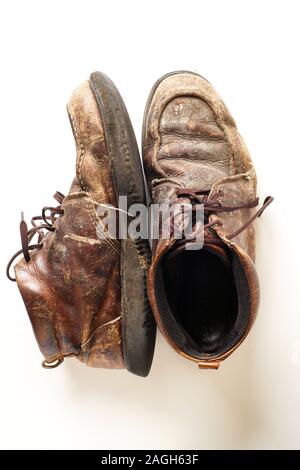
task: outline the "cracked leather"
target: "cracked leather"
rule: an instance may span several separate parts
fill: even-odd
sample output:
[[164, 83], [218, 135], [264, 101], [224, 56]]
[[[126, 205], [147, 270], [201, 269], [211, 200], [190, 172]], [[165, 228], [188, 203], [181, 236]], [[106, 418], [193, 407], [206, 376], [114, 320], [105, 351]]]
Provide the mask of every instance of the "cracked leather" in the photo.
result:
[[98, 239], [97, 230], [101, 229], [97, 212], [97, 205], [102, 203], [116, 206], [116, 198], [100, 114], [88, 80], [74, 92], [68, 104], [68, 111], [76, 143], [77, 156], [76, 163], [76, 176], [71, 186], [69, 193], [62, 203], [63, 214], [55, 221], [55, 231], [48, 234], [43, 240], [43, 248], [31, 251], [31, 259], [28, 263], [23, 258], [15, 267], [17, 283], [28, 312], [39, 347], [47, 362], [51, 362], [66, 356], [75, 356], [89, 366], [113, 368], [124, 368], [121, 346], [121, 297], [120, 274], [120, 256], [119, 241], [109, 239]]
[[[178, 72], [164, 77], [156, 85], [150, 95], [145, 112], [143, 136], [143, 158], [148, 187], [154, 203], [177, 203], [176, 188], [196, 188], [210, 191], [209, 199], [221, 189], [224, 194], [220, 201], [223, 205], [237, 205], [252, 201], [256, 196], [256, 174], [248, 151], [232, 117], [226, 106], [208, 81], [196, 74], [188, 72]], [[259, 291], [257, 277], [253, 262], [255, 257], [255, 231], [252, 224], [232, 240], [227, 239], [226, 235], [233, 233], [249, 220], [253, 213], [253, 209], [245, 208], [238, 211], [210, 215], [209, 222], [219, 219], [223, 225], [213, 227], [217, 234], [231, 250], [237, 254], [244, 268], [248, 281], [250, 295], [249, 302], [250, 306], [248, 323], [242, 338], [230, 350], [211, 360], [211, 368], [234, 351], [246, 336], [255, 318], [259, 301]], [[173, 341], [162, 320], [157, 301], [155, 283], [157, 268], [162, 258], [172, 246], [172, 240], [159, 239], [155, 246], [151, 266], [148, 277], [148, 294], [151, 306], [158, 324], [167, 341], [181, 354], [187, 357]], [[188, 357], [201, 365], [200, 358]], [[207, 360], [202, 364], [207, 365]]]

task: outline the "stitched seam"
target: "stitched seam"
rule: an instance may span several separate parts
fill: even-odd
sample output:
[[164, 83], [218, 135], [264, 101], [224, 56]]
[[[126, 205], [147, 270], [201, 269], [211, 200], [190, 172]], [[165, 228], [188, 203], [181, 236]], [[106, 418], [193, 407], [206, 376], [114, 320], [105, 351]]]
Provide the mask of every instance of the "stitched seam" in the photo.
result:
[[[90, 218], [90, 219], [93, 224], [97, 235], [98, 223], [98, 218], [92, 202], [90, 198], [90, 197], [87, 199], [88, 211]], [[110, 238], [106, 237], [105, 237], [104, 241], [114, 249], [119, 255], [119, 251], [118, 249]]]
[[[94, 207], [90, 193], [86, 192], [74, 192], [76, 193], [71, 193], [65, 198], [64, 203], [65, 205], [69, 201], [75, 200], [79, 197], [84, 198], [87, 204], [87, 209], [89, 217], [92, 223], [95, 228], [96, 234], [97, 236], [97, 230], [100, 230], [105, 236], [103, 239], [103, 241], [110, 245], [119, 255], [120, 253], [119, 242], [112, 238], [107, 237], [107, 232], [102, 229], [101, 224], [101, 219], [97, 216], [97, 212], [95, 211]], [[95, 201], [96, 205], [98, 203]]]
[[233, 173], [233, 164], [234, 156], [236, 153], [236, 145], [229, 129], [229, 126], [225, 122], [223, 113], [221, 99], [218, 103], [215, 99], [209, 97], [209, 96], [205, 91], [200, 93], [196, 91], [187, 92], [179, 93], [174, 95], [173, 89], [165, 95], [164, 99], [157, 104], [153, 112], [152, 131], [155, 140], [153, 149], [156, 162], [157, 162], [157, 158], [158, 152], [161, 146], [161, 134], [159, 130], [159, 125], [160, 119], [167, 105], [177, 97], [180, 96], [193, 96], [202, 99], [211, 109], [216, 119], [216, 123], [220, 129], [225, 133], [225, 139], [231, 147], [231, 156], [229, 164], [229, 169], [231, 176]]
[[113, 235], [112, 235], [107, 228], [105, 231], [105, 227], [102, 221], [98, 215], [97, 210], [95, 210], [94, 205], [101, 206], [102, 204], [95, 201], [89, 194], [89, 200], [92, 205], [93, 203], [93, 214], [95, 219], [96, 227], [96, 231], [99, 230], [105, 235], [105, 237], [113, 243], [119, 252], [119, 246], [120, 244], [118, 240], [114, 239]]
[[66, 203], [75, 199], [75, 200], [79, 198], [85, 198], [89, 197], [87, 192], [83, 191], [79, 191], [77, 192], [73, 192], [68, 194], [64, 199], [63, 204], [67, 204]]
[[99, 219], [96, 230], [102, 232], [100, 233], [104, 235], [104, 240], [106, 240], [117, 252], [120, 256], [120, 253], [119, 242], [113, 238], [113, 237], [109, 231], [105, 229], [101, 220]]
[[[84, 200], [86, 200], [88, 213], [90, 219], [95, 229], [96, 235], [97, 237], [98, 220], [94, 206], [92, 202], [91, 203], [90, 195]], [[119, 249], [112, 240], [106, 237], [105, 236], [104, 240], [107, 244], [111, 246], [118, 254], [120, 254]]]

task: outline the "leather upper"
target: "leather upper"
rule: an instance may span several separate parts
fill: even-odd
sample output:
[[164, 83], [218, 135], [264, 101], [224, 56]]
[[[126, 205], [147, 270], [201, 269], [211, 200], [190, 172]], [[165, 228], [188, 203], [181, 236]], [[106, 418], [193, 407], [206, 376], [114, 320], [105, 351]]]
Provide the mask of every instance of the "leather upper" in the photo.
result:
[[101, 240], [96, 234], [104, 230], [97, 213], [98, 204], [111, 204], [116, 206], [116, 197], [113, 185], [110, 163], [106, 146], [101, 118], [88, 80], [74, 92], [68, 105], [68, 110], [75, 138], [77, 154], [76, 165], [76, 175], [69, 193], [62, 203], [63, 214], [55, 221], [55, 231], [48, 234], [43, 240], [43, 248], [31, 251], [31, 259], [28, 263], [23, 258], [15, 267], [17, 283], [23, 298], [40, 348], [46, 360], [50, 362], [65, 356], [74, 355], [90, 366], [124, 368], [121, 347], [121, 296], [120, 273], [120, 248], [118, 240], [114, 240], [107, 235]]
[[[239, 205], [256, 199], [256, 175], [247, 149], [226, 106], [211, 85], [201, 76], [188, 72], [178, 72], [162, 78], [155, 86], [149, 98], [144, 120], [143, 155], [147, 183], [154, 203], [168, 203], [179, 202], [176, 192], [179, 188], [197, 188], [201, 190], [209, 190], [209, 200], [221, 189], [224, 195], [218, 198], [222, 205]], [[253, 209], [245, 208], [234, 212], [210, 213], [209, 222], [218, 220], [222, 223], [213, 227], [215, 232], [239, 259], [247, 276], [249, 289], [249, 304], [248, 321], [242, 338], [229, 350], [223, 352], [217, 359], [217, 363], [231, 353], [247, 334], [254, 320], [257, 310], [259, 298], [258, 282], [253, 262], [255, 255], [255, 232], [252, 224], [230, 241], [227, 236], [234, 232], [253, 216]], [[173, 239], [167, 240], [160, 239], [155, 245], [152, 263], [148, 278], [148, 294], [154, 314], [164, 336], [179, 353], [201, 364], [201, 358], [190, 357], [181, 350], [171, 337], [162, 319], [157, 299], [156, 284], [157, 273], [162, 259], [175, 243]], [[212, 368], [216, 358], [210, 358]], [[207, 366], [206, 357], [203, 364]]]

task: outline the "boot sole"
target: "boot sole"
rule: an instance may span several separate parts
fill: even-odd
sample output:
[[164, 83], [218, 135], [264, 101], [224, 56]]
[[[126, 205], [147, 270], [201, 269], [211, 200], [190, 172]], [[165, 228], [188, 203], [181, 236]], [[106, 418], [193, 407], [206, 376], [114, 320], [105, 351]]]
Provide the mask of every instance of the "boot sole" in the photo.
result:
[[[146, 286], [146, 278], [150, 260], [150, 249], [148, 240], [136, 240], [126, 239], [121, 241], [121, 279], [122, 323], [122, 347], [124, 362], [128, 371], [143, 377], [147, 376], [151, 367], [155, 345], [156, 325], [148, 302]], [[99, 110], [104, 130], [105, 138], [111, 165], [116, 196], [127, 196], [127, 208], [133, 204], [146, 204], [145, 187], [141, 161], [135, 136], [129, 116], [124, 103], [117, 89], [111, 80], [101, 72], [94, 72], [89, 79]], [[128, 217], [128, 223], [132, 221]]]

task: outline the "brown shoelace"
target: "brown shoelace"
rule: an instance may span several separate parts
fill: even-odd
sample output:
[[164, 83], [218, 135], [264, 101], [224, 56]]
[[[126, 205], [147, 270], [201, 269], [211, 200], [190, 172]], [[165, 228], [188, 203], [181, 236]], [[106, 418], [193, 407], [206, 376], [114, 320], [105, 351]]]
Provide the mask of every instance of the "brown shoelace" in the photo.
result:
[[[32, 228], [28, 229], [27, 223], [25, 222], [23, 213], [21, 213], [20, 232], [22, 249], [16, 252], [9, 261], [7, 266], [6, 273], [7, 277], [12, 281], [16, 281], [16, 279], [10, 275], [10, 269], [12, 264], [17, 257], [23, 253], [24, 258], [28, 263], [30, 260], [30, 251], [36, 249], [40, 249], [43, 245], [42, 241], [46, 234], [45, 231], [55, 231], [55, 222], [58, 216], [62, 215], [64, 212], [61, 206], [65, 196], [60, 192], [56, 192], [53, 197], [60, 204], [56, 207], [52, 207], [48, 206], [43, 208], [41, 216], [36, 216], [31, 219]], [[36, 234], [38, 235], [37, 243], [30, 245], [30, 243]]]
[[[206, 190], [191, 188], [178, 188], [176, 191], [177, 198], [181, 198], [185, 197], [189, 198], [192, 203], [201, 204], [200, 210], [204, 210], [204, 225], [199, 229], [204, 233], [206, 229], [208, 229], [216, 225], [222, 225], [222, 221], [218, 220], [211, 222], [208, 220], [210, 215], [216, 213], [233, 212], [241, 209], [258, 207], [259, 202], [259, 198], [256, 198], [251, 201], [236, 205], [222, 205], [219, 199], [224, 195], [223, 191], [221, 190], [216, 193], [209, 199], [210, 190]], [[269, 195], [264, 201], [262, 206], [249, 220], [233, 233], [225, 235], [229, 240], [234, 238], [245, 230], [256, 218], [260, 217], [266, 208], [273, 202], [274, 198]], [[193, 242], [199, 233], [197, 229], [192, 238], [179, 240], [176, 244], [176, 249], [189, 242]], [[209, 237], [205, 242], [209, 243], [222, 244], [221, 240]], [[192, 210], [194, 211], [198, 210], [198, 206], [193, 206]]]

